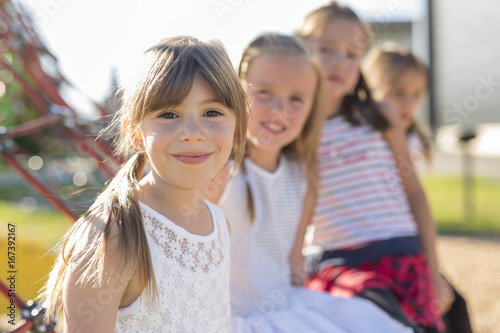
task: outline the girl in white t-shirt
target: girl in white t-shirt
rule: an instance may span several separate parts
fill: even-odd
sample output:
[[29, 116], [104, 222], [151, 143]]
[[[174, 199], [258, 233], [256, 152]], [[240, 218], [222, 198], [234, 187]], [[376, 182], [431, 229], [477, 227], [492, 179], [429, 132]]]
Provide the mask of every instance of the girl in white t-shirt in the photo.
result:
[[318, 67], [307, 53], [305, 48], [296, 38], [274, 34], [264, 34], [251, 42], [244, 52], [239, 67], [240, 77], [250, 99], [251, 104], [247, 136], [248, 144], [245, 158], [240, 171], [231, 178], [223, 190], [214, 194], [214, 199], [221, 207], [228, 219], [230, 226], [231, 250], [231, 302], [233, 314], [233, 332], [315, 332], [319, 333], [350, 332], [411, 332], [366, 300], [335, 297], [292, 285], [292, 269], [289, 261], [298, 230], [303, 227], [301, 221], [312, 213], [316, 183], [316, 157], [315, 153], [323, 118], [319, 102], [322, 83]]

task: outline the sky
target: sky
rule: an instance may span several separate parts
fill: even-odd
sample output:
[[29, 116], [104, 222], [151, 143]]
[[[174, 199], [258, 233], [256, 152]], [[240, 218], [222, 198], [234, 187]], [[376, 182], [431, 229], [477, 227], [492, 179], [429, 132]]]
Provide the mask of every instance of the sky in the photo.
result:
[[[117, 68], [119, 80], [125, 88], [132, 88], [145, 70], [146, 63], [142, 54], [147, 48], [165, 37], [181, 35], [189, 35], [204, 40], [218, 39], [224, 44], [234, 65], [236, 66], [243, 48], [260, 33], [267, 31], [291, 33], [300, 25], [305, 15], [312, 10], [324, 4], [325, 0], [292, 1], [278, 0], [185, 0], [181, 1], [165, 0], [145, 0], [141, 1], [121, 0], [24, 0], [32, 12], [49, 47], [58, 58], [60, 67], [68, 79], [76, 85], [83, 94], [96, 101], [101, 101], [108, 92], [112, 68]], [[411, 16], [418, 10], [421, 0], [353, 0], [344, 2], [366, 18], [388, 20]]]

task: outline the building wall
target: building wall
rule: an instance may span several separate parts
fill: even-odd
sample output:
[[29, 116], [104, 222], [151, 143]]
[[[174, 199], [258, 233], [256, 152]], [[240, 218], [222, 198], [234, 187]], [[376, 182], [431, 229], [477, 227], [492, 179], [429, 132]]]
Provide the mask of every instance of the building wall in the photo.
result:
[[500, 122], [500, 0], [433, 0], [432, 5], [434, 20], [434, 61], [436, 108], [439, 125], [457, 124], [464, 127], [469, 127], [479, 123]]

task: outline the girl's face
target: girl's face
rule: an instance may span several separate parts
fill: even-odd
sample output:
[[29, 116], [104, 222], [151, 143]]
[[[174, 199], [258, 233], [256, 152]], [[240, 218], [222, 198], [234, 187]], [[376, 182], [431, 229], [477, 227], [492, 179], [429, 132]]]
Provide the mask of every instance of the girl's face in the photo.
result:
[[246, 88], [251, 104], [248, 127], [247, 136], [257, 150], [269, 150], [279, 153], [281, 149], [298, 138], [309, 115], [314, 101], [317, 79], [317, 74], [312, 66], [303, 59], [297, 56], [278, 54], [265, 54], [254, 59], [249, 66], [246, 76]]
[[318, 57], [326, 80], [326, 85], [329, 99], [335, 101], [340, 99], [352, 92], [359, 79], [360, 71], [360, 62], [362, 58], [365, 47], [364, 36], [361, 29], [357, 23], [351, 20], [340, 18], [328, 21], [322, 33], [319, 37], [312, 39], [311, 45]]
[[379, 93], [376, 89], [374, 92], [374, 98], [378, 100], [382, 100], [388, 103], [400, 113], [403, 126], [407, 129], [411, 126], [414, 121], [416, 114], [427, 88], [427, 79], [424, 74], [415, 69], [411, 69], [405, 71], [395, 78], [388, 89], [385, 89], [385, 92]]
[[221, 104], [200, 78], [195, 77], [191, 90], [180, 106], [149, 112], [140, 125], [139, 132], [144, 144], [144, 149], [151, 164], [152, 176], [159, 185], [170, 185], [177, 188], [188, 189], [195, 189], [210, 182], [228, 161], [232, 148], [236, 122], [236, 116], [232, 110]]

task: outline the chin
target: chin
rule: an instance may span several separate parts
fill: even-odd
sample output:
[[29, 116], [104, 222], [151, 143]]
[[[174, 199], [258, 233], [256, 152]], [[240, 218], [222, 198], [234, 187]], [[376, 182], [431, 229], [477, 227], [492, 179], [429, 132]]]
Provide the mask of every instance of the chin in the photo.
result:
[[205, 178], [203, 179], [192, 179], [188, 182], [181, 185], [183, 189], [198, 192], [198, 191], [205, 192], [210, 184], [212, 179]]
[[337, 100], [343, 98], [347, 94], [337, 88], [330, 88], [328, 91], [328, 97], [333, 100]]

